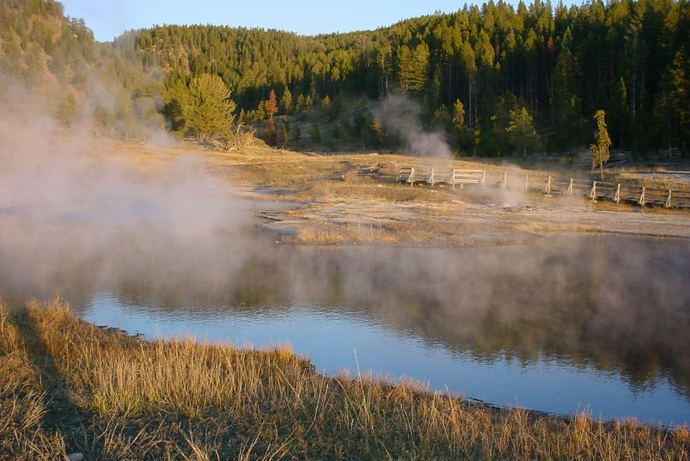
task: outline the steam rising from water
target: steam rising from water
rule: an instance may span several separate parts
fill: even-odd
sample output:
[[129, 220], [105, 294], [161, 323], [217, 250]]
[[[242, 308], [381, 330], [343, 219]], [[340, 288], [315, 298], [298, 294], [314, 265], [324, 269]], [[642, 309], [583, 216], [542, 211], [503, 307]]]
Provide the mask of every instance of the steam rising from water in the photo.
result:
[[381, 105], [375, 113], [389, 132], [402, 140], [407, 148], [415, 155], [425, 157], [452, 158], [452, 152], [442, 132], [427, 132], [423, 131], [420, 118], [421, 109], [417, 103], [403, 96], [397, 95], [390, 95]]
[[[92, 140], [85, 129], [61, 130], [26, 93], [0, 108], [0, 295], [10, 302], [32, 296], [49, 298], [58, 293], [77, 306], [87, 306], [99, 291], [111, 293], [126, 305], [201, 315], [205, 311], [221, 315], [232, 309], [257, 311], [257, 315], [301, 303], [374, 316], [395, 331], [418, 335], [451, 351], [492, 359], [497, 353], [529, 363], [541, 354], [615, 370], [640, 387], [668, 374], [684, 396], [690, 394], [688, 359], [689, 300], [686, 288], [689, 269], [685, 242], [644, 253], [633, 251], [635, 240], [617, 242], [612, 251], [602, 251], [597, 240], [586, 239], [576, 261], [563, 256], [574, 250], [571, 241], [541, 244], [535, 251], [510, 248], [451, 250], [402, 250], [395, 248], [356, 251], [259, 245], [247, 232], [248, 205], [233, 197], [231, 187], [209, 176], [199, 155], [185, 155], [172, 160], [163, 170], [144, 172], [93, 154], [88, 147]], [[404, 100], [392, 98], [384, 107], [388, 123], [407, 137], [411, 149], [420, 155], [451, 154], [441, 138], [416, 130], [418, 112]], [[501, 200], [521, 200], [521, 196], [504, 195]]]
[[[109, 149], [109, 140], [95, 141], [88, 133], [88, 124], [68, 130], [57, 126], [43, 106], [17, 87], [14, 98], [1, 98], [9, 104], [0, 105], [0, 260], [0, 273], [3, 279], [29, 296], [52, 296], [51, 290], [66, 289], [74, 271], [83, 271], [95, 282], [127, 280], [131, 274], [145, 273], [164, 284], [174, 283], [191, 271], [208, 271], [212, 280], [213, 261], [204, 261], [201, 257], [218, 251], [221, 244], [228, 257], [239, 258], [247, 206], [231, 196], [231, 187], [207, 174], [202, 156], [190, 154], [173, 159], [159, 171], [147, 172], [125, 166], [126, 162], [116, 162], [110, 155], [95, 155], [89, 145], [97, 142], [97, 148]], [[161, 133], [153, 137], [159, 141], [167, 135]]]

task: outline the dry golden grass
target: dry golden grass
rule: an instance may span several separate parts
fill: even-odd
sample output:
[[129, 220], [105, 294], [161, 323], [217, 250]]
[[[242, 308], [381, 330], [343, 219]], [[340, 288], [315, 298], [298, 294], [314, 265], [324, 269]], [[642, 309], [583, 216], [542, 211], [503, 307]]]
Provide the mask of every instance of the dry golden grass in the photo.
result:
[[190, 341], [147, 342], [101, 329], [77, 319], [59, 299], [45, 306], [32, 302], [19, 310], [0, 309], [0, 459], [63, 459], [67, 453], [82, 452], [87, 460], [171, 460], [406, 459], [491, 460], [495, 459], [682, 460], [690, 455], [689, 429], [663, 430], [630, 422], [602, 424], [582, 415], [569, 419], [471, 404], [451, 396], [429, 392], [418, 384], [405, 382], [393, 385], [369, 376], [327, 378], [315, 373], [309, 362], [294, 355], [288, 348], [256, 351]]

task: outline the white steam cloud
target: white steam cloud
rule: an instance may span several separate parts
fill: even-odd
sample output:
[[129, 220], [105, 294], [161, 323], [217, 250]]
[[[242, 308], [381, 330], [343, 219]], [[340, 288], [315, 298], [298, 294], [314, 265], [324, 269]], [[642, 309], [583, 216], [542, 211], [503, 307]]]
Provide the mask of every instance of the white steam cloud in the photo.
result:
[[[77, 273], [88, 274], [89, 286], [130, 282], [144, 275], [161, 287], [173, 285], [195, 273], [198, 280], [215, 280], [211, 258], [240, 259], [248, 213], [246, 203], [236, 198], [230, 185], [211, 176], [206, 170], [203, 157], [197, 154], [185, 154], [161, 162], [162, 166], [146, 171], [121, 157], [146, 155], [135, 152], [143, 147], [132, 142], [132, 152], [113, 155], [106, 151], [117, 145], [110, 139], [91, 137], [89, 123], [67, 129], [56, 124], [45, 107], [19, 86], [7, 84], [2, 95], [0, 107], [0, 266], [0, 297], [7, 296], [2, 290], [8, 286], [27, 296], [49, 297], [71, 285]], [[163, 131], [150, 137], [158, 143], [168, 138]]]
[[391, 95], [384, 101], [376, 111], [376, 115], [382, 122], [388, 132], [402, 140], [409, 151], [418, 156], [425, 157], [451, 158], [453, 155], [443, 132], [424, 132], [420, 119], [421, 109], [417, 103], [403, 96], [397, 95]]

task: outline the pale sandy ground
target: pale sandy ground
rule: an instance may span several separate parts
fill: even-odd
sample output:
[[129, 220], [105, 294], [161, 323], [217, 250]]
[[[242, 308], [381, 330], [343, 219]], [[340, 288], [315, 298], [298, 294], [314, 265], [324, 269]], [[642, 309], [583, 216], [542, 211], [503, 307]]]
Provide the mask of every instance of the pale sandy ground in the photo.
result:
[[[575, 232], [632, 234], [665, 237], [690, 238], [690, 211], [657, 209], [592, 202], [581, 196], [568, 198], [490, 187], [469, 186], [464, 190], [445, 188], [432, 190], [424, 186], [415, 186], [412, 199], [406, 195], [412, 193], [406, 185], [396, 184], [394, 180], [400, 165], [416, 159], [397, 155], [354, 154], [321, 156], [257, 148], [244, 149], [227, 152], [216, 152], [190, 144], [175, 143], [157, 146], [108, 144], [108, 150], [147, 169], [156, 170], [156, 165], [189, 152], [199, 153], [205, 157], [208, 170], [214, 175], [233, 184], [233, 194], [255, 199], [268, 205], [256, 214], [265, 218], [259, 227], [274, 234], [278, 241], [299, 243], [336, 244], [374, 244], [432, 246], [462, 246], [504, 244], [528, 242], [550, 234]], [[372, 164], [383, 164], [380, 176], [359, 177], [355, 172]], [[477, 163], [465, 161], [444, 161], [465, 168], [477, 168]], [[289, 203], [290, 207], [278, 211], [271, 201]], [[497, 173], [506, 167], [479, 165]]]
[[420, 227], [428, 227], [427, 220], [432, 219], [457, 227], [457, 232], [447, 231], [447, 225], [439, 235], [406, 239], [390, 242], [383, 239], [377, 243], [408, 244], [420, 246], [461, 246], [521, 243], [556, 233], [582, 232], [593, 233], [614, 233], [669, 237], [690, 238], [690, 213], [658, 213], [640, 210], [632, 211], [615, 211], [591, 209], [585, 201], [577, 205], [557, 202], [552, 205], [547, 204], [514, 206], [468, 203], [459, 198], [456, 202], [443, 206], [429, 206], [426, 210], [420, 206], [359, 200], [346, 203], [308, 203], [293, 210], [276, 213], [266, 213], [274, 220], [262, 225], [264, 229], [275, 232], [280, 236], [290, 236], [302, 229], [318, 229], [327, 226], [346, 226], [350, 229], [367, 229], [375, 233], [380, 225], [408, 222], [413, 225], [410, 231], [414, 233], [414, 224], [419, 222]]

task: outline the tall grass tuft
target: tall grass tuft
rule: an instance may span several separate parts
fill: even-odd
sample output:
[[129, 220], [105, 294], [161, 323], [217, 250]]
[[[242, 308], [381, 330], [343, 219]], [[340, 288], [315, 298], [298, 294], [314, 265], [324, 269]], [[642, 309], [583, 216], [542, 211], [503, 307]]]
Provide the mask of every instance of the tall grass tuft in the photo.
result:
[[627, 422], [602, 424], [582, 414], [568, 419], [468, 403], [460, 398], [432, 392], [413, 382], [392, 383], [366, 375], [353, 378], [344, 373], [332, 379], [317, 374], [311, 364], [285, 347], [269, 350], [247, 350], [215, 344], [202, 344], [189, 339], [173, 341], [145, 341], [91, 325], [74, 316], [60, 299], [44, 305], [32, 301], [15, 312], [0, 306], [0, 459], [63, 459], [69, 453], [82, 453], [85, 460], [194, 460], [391, 459], [485, 460], [502, 459], [614, 459], [677, 460], [688, 459], [690, 444], [687, 427], [670, 430]]

